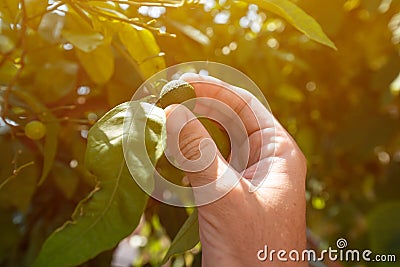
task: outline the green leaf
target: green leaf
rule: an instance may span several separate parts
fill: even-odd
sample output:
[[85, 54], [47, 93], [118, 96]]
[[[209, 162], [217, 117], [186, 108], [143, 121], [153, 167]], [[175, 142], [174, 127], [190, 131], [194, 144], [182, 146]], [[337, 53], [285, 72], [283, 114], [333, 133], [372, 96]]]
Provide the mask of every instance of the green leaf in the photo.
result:
[[172, 164], [171, 163], [164, 154], [159, 158], [159, 159], [157, 163], [156, 168], [160, 175], [169, 181], [175, 184], [179, 185], [183, 185], [182, 180], [185, 175], [183, 171], [176, 167]]
[[296, 28], [307, 36], [311, 39], [317, 42], [332, 48], [336, 50], [337, 49], [335, 45], [326, 35], [321, 28], [321, 26], [309, 15], [289, 0], [246, 0], [247, 3], [255, 4], [264, 9], [272, 12], [284, 18], [285, 19]]
[[80, 16], [72, 11], [70, 11], [66, 14], [65, 25], [62, 31], [62, 36], [68, 41], [81, 50], [85, 52], [89, 52], [95, 50], [98, 46], [102, 44], [104, 40], [104, 36], [100, 33], [94, 30], [92, 26], [85, 20]]
[[[131, 101], [129, 107], [128, 114], [134, 118], [125, 124], [125, 131], [128, 133], [124, 141], [125, 151], [125, 158], [131, 173], [135, 178], [136, 181], [140, 180], [141, 186], [148, 192], [154, 189], [154, 182], [151, 176], [147, 175], [150, 173], [153, 175], [156, 163], [163, 154], [166, 142], [166, 117], [163, 109], [159, 108], [154, 105], [148, 103], [137, 101]], [[152, 164], [149, 164], [149, 158], [150, 160]]]
[[179, 30], [184, 34], [193, 40], [204, 46], [208, 46], [211, 42], [208, 36], [196, 28], [190, 25], [181, 23], [177, 21], [171, 20], [167, 21]]
[[192, 248], [200, 241], [199, 234], [198, 213], [196, 208], [182, 226], [172, 242], [170, 247], [165, 256], [161, 264], [165, 264], [171, 256], [182, 253]]
[[[73, 61], [56, 58], [62, 56], [52, 48], [47, 48], [46, 53], [38, 52], [37, 54], [41, 53], [47, 57], [46, 64], [38, 63], [43, 61], [39, 60], [31, 63], [30, 68], [35, 68], [36, 75], [32, 81], [31, 87], [26, 88], [32, 95], [39, 96], [41, 101], [46, 104], [53, 103], [61, 100], [76, 89], [76, 84], [79, 68], [79, 64]], [[52, 79], [47, 78], [52, 76]]]
[[114, 25], [118, 27], [119, 37], [122, 43], [125, 47], [130, 55], [134, 60], [136, 62], [143, 77], [143, 78], [147, 78], [161, 70], [165, 68], [165, 62], [163, 58], [159, 56], [160, 52], [160, 49], [153, 35], [149, 30], [136, 26], [128, 24], [120, 24], [122, 23]]
[[[48, 1], [46, 0], [25, 0], [25, 4], [26, 14], [27, 18], [29, 18], [27, 22], [31, 27], [36, 29], [40, 22], [43, 14], [45, 14], [45, 12], [48, 6]], [[18, 1], [13, 0], [18, 3], [20, 2]]]
[[[173, 206], [165, 203], [157, 202], [157, 212], [159, 219], [165, 230], [167, 234], [171, 239], [175, 236], [176, 236], [182, 225], [184, 224], [188, 217], [188, 215], [185, 208]], [[171, 217], [175, 219], [171, 220]]]
[[38, 32], [42, 38], [43, 38], [50, 43], [54, 44], [58, 43], [62, 43], [64, 41], [59, 37], [61, 37], [61, 33], [60, 29], [64, 28], [65, 17], [60, 15], [56, 13], [46, 13], [42, 18], [42, 19], [38, 28]]
[[76, 50], [77, 55], [82, 65], [92, 81], [99, 85], [102, 85], [109, 81], [114, 72], [114, 56], [111, 47], [108, 45], [101, 45], [94, 50], [89, 52], [85, 52], [80, 50]]
[[71, 199], [76, 190], [77, 190], [79, 182], [79, 178], [76, 172], [66, 164], [62, 162], [58, 161], [56, 161], [53, 168], [51, 172], [51, 176], [59, 190], [60, 190], [67, 199]]
[[42, 174], [39, 181], [39, 185], [43, 183], [47, 177], [53, 165], [56, 156], [58, 144], [58, 134], [60, 130], [60, 125], [55, 116], [50, 113], [42, 113], [41, 118], [46, 124], [46, 134], [44, 143], [43, 154], [43, 165]]
[[[105, 250], [112, 248], [122, 239], [132, 232], [138, 224], [147, 202], [148, 197], [139, 187], [132, 178], [126, 165], [124, 158], [122, 145], [123, 135], [123, 124], [127, 108], [133, 106], [128, 103], [124, 103], [111, 110], [94, 125], [89, 131], [87, 149], [85, 157], [86, 167], [99, 179], [96, 187], [87, 198], [80, 202], [72, 216], [72, 221], [67, 222], [53, 233], [45, 242], [38, 257], [33, 265], [39, 267], [75, 266], [95, 256]], [[149, 149], [149, 153], [153, 153], [161, 140], [161, 136], [152, 136], [160, 141], [150, 143], [153, 147]], [[149, 179], [153, 178], [153, 172], [147, 172], [141, 171], [142, 179]], [[165, 121], [152, 121], [152, 125], [164, 129]], [[142, 112], [140, 118], [147, 119], [147, 114], [143, 113], [143, 109], [138, 108], [137, 112]], [[132, 123], [142, 124], [146, 122], [136, 120]], [[157, 160], [156, 156], [150, 154], [150, 158]], [[134, 106], [139, 108], [141, 103], [137, 102]], [[132, 150], [132, 154], [138, 152]], [[153, 133], [159, 132], [154, 129]]]

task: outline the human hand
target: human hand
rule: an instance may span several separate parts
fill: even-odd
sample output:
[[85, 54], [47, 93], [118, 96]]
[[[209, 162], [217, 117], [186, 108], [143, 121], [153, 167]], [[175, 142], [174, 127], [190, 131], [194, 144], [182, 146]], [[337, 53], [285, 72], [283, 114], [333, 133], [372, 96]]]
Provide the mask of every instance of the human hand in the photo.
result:
[[[231, 128], [233, 120], [241, 120], [247, 139], [238, 146], [244, 149], [248, 148], [248, 162], [243, 170], [234, 170], [215, 148], [207, 131], [189, 110], [180, 105], [173, 105], [166, 108], [167, 118], [168, 149], [182, 166], [188, 166], [194, 162], [204, 166], [194, 171], [185, 171], [193, 188], [196, 202], [203, 202], [203, 192], [195, 189], [213, 182], [225, 179], [232, 189], [216, 201], [198, 207], [200, 239], [202, 244], [203, 258], [203, 266], [307, 266], [307, 262], [277, 261], [276, 254], [273, 262], [268, 261], [262, 262], [257, 259], [257, 252], [267, 244], [269, 251], [273, 250], [278, 251], [282, 249], [286, 251], [296, 250], [300, 253], [306, 246], [305, 191], [306, 161], [302, 153], [292, 138], [270, 113], [253, 95], [242, 89], [232, 86], [214, 78], [190, 74], [182, 77], [194, 86], [197, 97], [206, 97], [225, 104], [235, 112], [237, 118], [227, 118], [222, 125]], [[212, 106], [196, 104], [195, 112], [206, 116], [217, 112]], [[226, 188], [223, 181], [221, 188], [217, 183], [210, 194], [217, 194]], [[255, 191], [254, 182], [259, 184]], [[231, 140], [233, 146], [235, 141], [240, 139]], [[235, 160], [231, 154], [231, 162]], [[206, 161], [199, 161], [202, 157]], [[179, 157], [178, 153], [184, 156]]]

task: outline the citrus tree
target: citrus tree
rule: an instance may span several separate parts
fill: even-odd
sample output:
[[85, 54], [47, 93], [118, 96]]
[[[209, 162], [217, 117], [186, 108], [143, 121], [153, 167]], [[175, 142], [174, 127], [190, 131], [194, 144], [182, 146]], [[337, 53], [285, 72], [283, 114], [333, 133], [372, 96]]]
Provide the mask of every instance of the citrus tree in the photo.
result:
[[[195, 60], [207, 60], [221, 62], [241, 70], [251, 77], [264, 92], [273, 111], [295, 138], [308, 158], [309, 168], [307, 191], [309, 228], [324, 241], [321, 248], [343, 236], [355, 247], [364, 248], [371, 247], [381, 253], [398, 253], [399, 229], [397, 225], [399, 206], [398, 190], [400, 169], [399, 100], [399, 29], [399, 2], [371, 0], [328, 1], [302, 0], [294, 4], [288, 0], [210, 1], [205, 2], [168, 0], [163, 1], [97, 0], [3, 0], [0, 4], [0, 146], [1, 150], [0, 177], [0, 263], [5, 266], [109, 266], [114, 247], [140, 224], [138, 235], [148, 239], [135, 264], [139, 266], [146, 264], [157, 266], [169, 256], [192, 248], [198, 241], [195, 210], [188, 219], [187, 210], [162, 204], [148, 197], [137, 185], [127, 169], [122, 151], [122, 123], [127, 104], [138, 87], [153, 74], [173, 64]], [[163, 164], [157, 149], [163, 127], [163, 120], [155, 120], [150, 128], [154, 133], [152, 156], [153, 164]], [[169, 262], [178, 266], [199, 264], [199, 245], [190, 253], [175, 257]], [[142, 170], [138, 175], [151, 180], [152, 174]]]

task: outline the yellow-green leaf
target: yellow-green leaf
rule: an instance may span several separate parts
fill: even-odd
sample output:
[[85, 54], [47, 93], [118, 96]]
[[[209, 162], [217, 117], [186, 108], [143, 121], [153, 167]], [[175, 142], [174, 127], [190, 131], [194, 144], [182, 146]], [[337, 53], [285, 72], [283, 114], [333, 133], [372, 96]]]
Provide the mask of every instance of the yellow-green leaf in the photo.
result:
[[[37, 66], [37, 73], [33, 82], [33, 86], [29, 89], [33, 95], [40, 96], [40, 100], [45, 103], [53, 103], [61, 99], [66, 96], [74, 90], [79, 66], [76, 62], [63, 60], [59, 59], [58, 62], [51, 62], [44, 66]], [[50, 76], [53, 79], [49, 79]]]
[[204, 46], [210, 45], [210, 41], [209, 37], [198, 29], [190, 25], [181, 23], [177, 21], [171, 20], [168, 22], [179, 30], [184, 34], [193, 40]]
[[77, 55], [82, 65], [86, 72], [94, 83], [101, 85], [106, 83], [111, 78], [114, 71], [114, 57], [113, 52], [110, 46], [106, 45], [101, 45], [94, 50], [89, 52], [85, 52], [80, 50], [76, 50]]
[[[48, 5], [48, 1], [46, 0], [25, 0], [25, 3], [26, 15], [29, 20], [27, 21], [30, 26], [34, 28], [37, 28], [41, 20], [41, 15], [45, 14]], [[12, 0], [10, 1], [14, 1], [18, 3], [20, 1]]]
[[303, 33], [313, 40], [320, 43], [332, 48], [336, 50], [336, 46], [326, 35], [323, 31], [320, 25], [309, 15], [289, 0], [245, 0], [250, 3], [255, 4], [264, 9], [272, 12], [284, 18], [285, 19], [296, 28]]
[[94, 50], [103, 43], [104, 37], [102, 34], [94, 30], [92, 26], [85, 20], [80, 16], [72, 11], [69, 11], [66, 15], [65, 21], [65, 25], [62, 31], [62, 36], [68, 41], [81, 50], [85, 52], [89, 52]]
[[159, 71], [165, 68], [165, 63], [164, 58], [160, 56], [160, 49], [152, 33], [148, 30], [143, 28], [128, 24], [118, 24], [119, 30], [119, 37], [122, 43], [127, 50], [129, 54], [134, 60], [137, 64], [142, 75], [144, 79], [149, 77]]
[[298, 103], [303, 101], [305, 97], [301, 90], [300, 90], [296, 87], [287, 83], [284, 83], [278, 88], [277, 93], [278, 96], [286, 100], [287, 101]]
[[13, 23], [19, 10], [18, 9], [18, 1], [14, 0], [4, 0], [0, 1], [0, 13], [1, 13], [3, 18], [8, 22], [9, 22]]
[[0, 83], [6, 84], [10, 83], [18, 71], [18, 65], [15, 64], [9, 60], [8, 61], [4, 61], [6, 62], [2, 65], [2, 68], [0, 72]]
[[55, 43], [60, 42], [62, 41], [61, 36], [61, 29], [64, 27], [65, 17], [60, 15], [56, 13], [46, 13], [42, 18], [42, 19], [38, 28], [38, 32], [42, 38], [43, 37], [46, 40], [51, 43]]

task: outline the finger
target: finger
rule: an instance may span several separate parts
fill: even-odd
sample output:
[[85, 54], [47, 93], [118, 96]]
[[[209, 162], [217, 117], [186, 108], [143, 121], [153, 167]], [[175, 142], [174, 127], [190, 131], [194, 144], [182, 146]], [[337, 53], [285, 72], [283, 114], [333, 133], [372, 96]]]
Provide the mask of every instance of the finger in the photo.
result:
[[[212, 98], [225, 103], [233, 109], [243, 122], [249, 135], [261, 129], [274, 127], [274, 122], [273, 117], [269, 110], [253, 95], [249, 92], [241, 88], [233, 86], [216, 78], [209, 76], [204, 76], [191, 73], [183, 75], [181, 78], [190, 83], [195, 89], [197, 97], [203, 97]], [[197, 105], [195, 111], [205, 115], [219, 111], [210, 106], [201, 105], [202, 106]]]
[[192, 112], [182, 105], [170, 105], [165, 110], [167, 117], [167, 156], [171, 161], [175, 160], [179, 168], [184, 170], [192, 186], [197, 187], [203, 186], [213, 182], [221, 177], [227, 169], [227, 163], [221, 155], [209, 134], [200, 121], [196, 118]]

